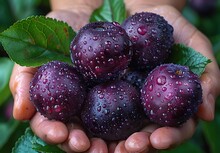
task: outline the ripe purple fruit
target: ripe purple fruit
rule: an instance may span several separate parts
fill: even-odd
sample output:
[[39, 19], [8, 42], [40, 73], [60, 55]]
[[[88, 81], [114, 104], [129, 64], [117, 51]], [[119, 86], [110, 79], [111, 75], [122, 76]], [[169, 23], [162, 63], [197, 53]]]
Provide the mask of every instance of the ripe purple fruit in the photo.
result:
[[171, 52], [171, 48], [174, 42], [173, 33], [173, 28], [163, 17], [153, 13], [145, 12], [141, 12], [143, 13], [137, 13], [132, 16], [128, 18], [123, 22], [122, 27], [124, 28], [133, 44], [133, 55], [134, 53], [131, 63], [131, 67], [135, 68], [136, 69], [147, 70], [151, 70], [155, 67], [165, 62], [169, 56]]
[[65, 122], [70, 122], [74, 116], [78, 114], [84, 101], [85, 97], [85, 90], [79, 74], [73, 67], [65, 63], [57, 61], [47, 63], [39, 68], [30, 84], [30, 99], [34, 104], [37, 110], [43, 115], [49, 119], [53, 119]]
[[130, 47], [130, 41], [128, 36], [125, 31], [118, 23], [114, 22], [97, 22], [93, 23], [90, 23], [82, 28], [74, 39], [71, 44], [71, 55], [72, 61], [80, 72], [82, 73], [85, 79], [89, 83], [100, 83], [109, 80], [118, 76], [123, 70], [127, 68], [131, 60], [132, 53]]
[[131, 134], [141, 129], [143, 125], [143, 119], [147, 117], [144, 114], [143, 108], [141, 104], [140, 94], [136, 88], [129, 84], [123, 81], [113, 81], [115, 82], [110, 82], [95, 86], [89, 93], [86, 100], [85, 105], [82, 111], [81, 118], [84, 125], [92, 135], [102, 138], [106, 140], [119, 140], [127, 138]]
[[148, 76], [142, 88], [141, 93], [141, 97], [145, 112], [151, 121], [159, 124], [163, 126], [179, 126], [185, 122], [197, 112], [198, 106], [202, 101], [202, 90], [201, 86], [200, 81], [197, 75], [190, 71], [188, 67], [172, 64], [165, 64], [155, 68]]

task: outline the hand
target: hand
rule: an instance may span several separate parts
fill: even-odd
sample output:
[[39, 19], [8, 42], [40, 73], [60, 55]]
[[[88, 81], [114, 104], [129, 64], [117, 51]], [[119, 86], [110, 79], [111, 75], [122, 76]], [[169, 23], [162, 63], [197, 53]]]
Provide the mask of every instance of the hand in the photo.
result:
[[[35, 134], [43, 140], [48, 143], [53, 144], [59, 144], [60, 148], [67, 152], [83, 152], [89, 149], [90, 152], [108, 152], [106, 143], [103, 140], [96, 138], [89, 139], [86, 135], [79, 123], [70, 124], [66, 125], [61, 122], [57, 121], [52, 121], [47, 119], [35, 110], [35, 108], [29, 99], [29, 90], [30, 82], [38, 68], [24, 67], [15, 64], [11, 77], [10, 82], [10, 88], [13, 95], [14, 99], [13, 115], [15, 119], [20, 120], [31, 120], [30, 125]], [[66, 10], [57, 10], [50, 13], [46, 16], [67, 22], [76, 32], [84, 25], [88, 22], [90, 14], [95, 7], [91, 7], [84, 5], [73, 5], [78, 9]], [[100, 6], [96, 4], [96, 8]]]
[[[166, 149], [177, 145], [190, 138], [193, 134], [196, 127], [196, 123], [194, 119], [191, 119], [184, 124], [181, 128], [161, 127], [160, 128], [156, 125], [147, 125], [142, 131], [132, 134], [127, 140], [108, 144], [101, 139], [97, 138], [88, 138], [80, 125], [81, 124], [74, 124], [64, 125], [63, 123], [56, 121], [49, 121], [38, 113], [35, 113], [35, 109], [29, 100], [29, 81], [33, 76], [35, 69], [23, 67], [16, 65], [13, 71], [10, 85], [15, 98], [14, 113], [14, 117], [17, 119], [31, 119], [31, 126], [33, 130], [37, 135], [48, 143], [59, 144], [62, 149], [68, 152], [83, 152], [87, 150], [90, 152], [121, 152], [119, 153], [128, 152], [148, 152], [153, 151], [156, 149]], [[211, 46], [208, 40], [190, 24], [186, 21], [176, 9], [170, 6], [156, 6], [142, 5], [138, 3], [129, 6], [129, 3], [126, 3], [129, 13], [134, 14], [135, 12], [148, 11], [154, 12], [163, 16], [174, 27], [174, 35], [176, 42], [185, 44], [195, 49], [214, 61], [207, 66], [205, 73], [201, 76], [204, 97], [203, 102], [198, 112], [198, 117], [205, 120], [212, 120], [214, 116], [214, 111], [215, 99], [220, 90], [217, 85], [219, 84], [218, 80], [220, 73], [212, 53], [211, 52]], [[50, 12], [49, 16], [65, 21], [71, 25], [76, 31], [83, 25], [88, 22], [89, 13], [79, 13], [68, 11], [63, 11]], [[78, 22], [79, 16], [83, 15], [81, 22]], [[74, 17], [78, 21], [74, 22]], [[26, 112], [26, 114], [21, 114], [21, 112]], [[170, 14], [166, 12], [172, 12]], [[77, 25], [74, 23], [80, 23]], [[25, 109], [28, 111], [23, 111]]]
[[[215, 105], [215, 99], [220, 93], [219, 81], [220, 73], [219, 69], [212, 52], [212, 48], [210, 43], [208, 39], [192, 25], [182, 16], [178, 10], [171, 6], [165, 5], [148, 5], [149, 1], [138, 0], [140, 1], [125, 0], [126, 6], [130, 15], [131, 15], [137, 12], [147, 11], [152, 12], [159, 14], [165, 18], [174, 28], [174, 38], [176, 43], [182, 43], [188, 46], [193, 48], [201, 53], [208, 58], [212, 60], [212, 63], [208, 64], [204, 73], [201, 77], [201, 81], [203, 90], [203, 102], [198, 111], [197, 116], [201, 119], [208, 121], [212, 121], [214, 117]], [[129, 137], [121, 148], [125, 149], [129, 152], [142, 152], [144, 149], [146, 153], [151, 147], [158, 149], [168, 149], [178, 145], [188, 139], [191, 138], [194, 133], [196, 126], [196, 121], [192, 118], [184, 124], [181, 128], [164, 127], [149, 129], [147, 127], [140, 132], [135, 133]]]

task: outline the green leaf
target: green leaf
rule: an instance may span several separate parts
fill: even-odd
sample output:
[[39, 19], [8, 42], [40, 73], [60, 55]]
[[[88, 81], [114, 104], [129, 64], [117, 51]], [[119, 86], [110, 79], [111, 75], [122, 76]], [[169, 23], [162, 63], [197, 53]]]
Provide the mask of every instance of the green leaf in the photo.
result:
[[0, 58], [0, 106], [10, 97], [11, 93], [9, 87], [9, 82], [12, 69], [14, 64], [10, 59], [6, 58]]
[[69, 48], [71, 41], [75, 35], [75, 33], [70, 26], [69, 27], [66, 23], [42, 16], [34, 16], [17, 22], [6, 30], [0, 34], [0, 40], [5, 50], [8, 54], [11, 59], [17, 63], [24, 66], [39, 66], [47, 62], [54, 60], [58, 60], [71, 63], [70, 56]]
[[27, 128], [25, 134], [21, 137], [19, 138], [14, 147], [12, 151], [12, 153], [22, 153], [26, 152], [31, 153], [39, 153], [37, 152], [46, 153], [62, 153], [64, 152], [57, 147], [58, 146], [53, 145], [49, 145], [47, 144], [34, 134], [30, 128]]
[[119, 23], [122, 23], [126, 18], [126, 12], [125, 5], [123, 0], [104, 0], [103, 5], [99, 8], [94, 11], [90, 18], [90, 22], [103, 21], [107, 21], [111, 22], [115, 21]]
[[47, 145], [45, 146], [35, 143], [33, 147], [33, 149], [39, 152], [44, 153], [65, 153], [65, 152], [61, 150], [55, 145]]
[[204, 71], [207, 64], [211, 62], [211, 60], [207, 58], [198, 52], [193, 49], [182, 44], [175, 44], [172, 48], [172, 54], [169, 61], [170, 62], [177, 64], [188, 66], [190, 69], [192, 71], [198, 75], [201, 76], [201, 75]]

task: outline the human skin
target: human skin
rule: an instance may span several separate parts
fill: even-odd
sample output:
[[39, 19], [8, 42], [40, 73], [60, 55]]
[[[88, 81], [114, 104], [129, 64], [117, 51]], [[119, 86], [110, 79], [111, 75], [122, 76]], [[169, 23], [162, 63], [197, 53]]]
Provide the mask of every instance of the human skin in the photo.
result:
[[[16, 64], [14, 67], [10, 82], [10, 88], [14, 97], [14, 105], [13, 114], [15, 119], [20, 120], [30, 120], [31, 127], [35, 134], [36, 134], [45, 141], [52, 144], [59, 144], [60, 147], [67, 152], [83, 152], [87, 150], [87, 152], [114, 152], [118, 153], [135, 152], [139, 153], [144, 152], [154, 152], [155, 150], [166, 149], [176, 146], [188, 139], [193, 135], [196, 127], [196, 121], [192, 118], [186, 122], [181, 128], [165, 127], [159, 127], [153, 124], [147, 126], [139, 132], [133, 134], [124, 141], [108, 143], [99, 138], [88, 138], [80, 124], [80, 121], [66, 125], [60, 122], [48, 120], [35, 111], [35, 108], [29, 100], [29, 83], [31, 79], [36, 71], [36, 68], [22, 67]], [[180, 12], [185, 3], [185, 0], [178, 1], [174, 0], [124, 0], [129, 16], [137, 12], [148, 11], [162, 15], [174, 28], [174, 38], [176, 43], [182, 43], [193, 48], [212, 60], [212, 63], [208, 64], [204, 73], [201, 77], [201, 81], [203, 90], [203, 102], [198, 111], [197, 117], [204, 120], [209, 121], [213, 120], [214, 114], [215, 99], [220, 93], [219, 81], [220, 75], [219, 69], [212, 52], [212, 46], [208, 39], [185, 19], [183, 17]], [[92, 1], [88, 0], [51, 0], [51, 7], [52, 11], [47, 16], [50, 17], [65, 21], [76, 31], [77, 31], [84, 25], [89, 22], [89, 17], [94, 9], [98, 8], [102, 4], [102, 0], [96, 0]]]

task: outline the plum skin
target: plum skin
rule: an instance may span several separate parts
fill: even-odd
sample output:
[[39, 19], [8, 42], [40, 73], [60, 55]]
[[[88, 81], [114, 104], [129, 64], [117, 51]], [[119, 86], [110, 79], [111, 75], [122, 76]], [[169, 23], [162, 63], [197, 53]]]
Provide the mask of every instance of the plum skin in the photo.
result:
[[143, 126], [144, 120], [147, 118], [144, 114], [140, 99], [140, 94], [136, 88], [129, 84], [123, 81], [114, 81], [95, 86], [88, 94], [87, 99], [83, 108], [81, 115], [81, 117], [83, 124], [90, 134], [104, 139], [105, 140], [113, 141], [125, 139], [130, 135], [135, 132], [140, 130]]
[[175, 64], [164, 64], [157, 67], [152, 71], [151, 71], [146, 80], [141, 90], [141, 94], [142, 104], [144, 108], [145, 112], [151, 121], [163, 126], [172, 126], [176, 127], [181, 125], [185, 122], [197, 112], [199, 106], [202, 102], [202, 89], [200, 81], [198, 75], [194, 74], [188, 67]]
[[65, 123], [72, 121], [76, 115], [78, 115], [84, 102], [85, 96], [86, 96], [85, 85], [81, 79], [82, 77], [73, 66], [71, 66], [66, 63], [58, 61], [53, 61], [45, 64], [41, 66], [35, 74], [30, 84], [30, 99], [33, 103], [39, 113], [51, 120], [56, 120], [61, 121]]

